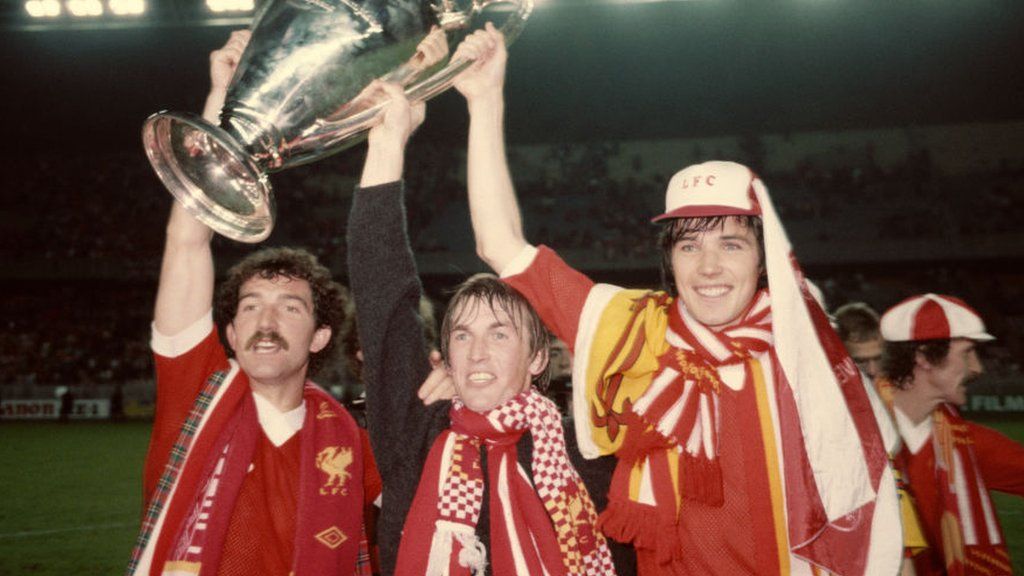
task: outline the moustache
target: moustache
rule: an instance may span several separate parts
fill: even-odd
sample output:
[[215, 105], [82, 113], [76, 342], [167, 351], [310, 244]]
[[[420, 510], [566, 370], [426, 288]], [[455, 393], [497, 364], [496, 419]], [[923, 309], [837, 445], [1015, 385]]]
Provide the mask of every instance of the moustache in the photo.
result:
[[275, 331], [258, 331], [251, 336], [246, 345], [246, 350], [251, 350], [261, 341], [267, 340], [279, 346], [285, 351], [289, 350], [289, 344], [280, 334]]

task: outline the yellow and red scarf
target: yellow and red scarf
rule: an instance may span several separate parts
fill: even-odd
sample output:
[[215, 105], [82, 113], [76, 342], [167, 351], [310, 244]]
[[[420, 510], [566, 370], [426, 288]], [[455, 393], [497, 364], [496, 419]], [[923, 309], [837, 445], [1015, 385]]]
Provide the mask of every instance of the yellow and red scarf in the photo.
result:
[[[694, 319], [678, 301], [671, 303], [665, 337], [669, 347], [658, 359], [659, 367], [650, 384], [628, 412], [624, 443], [617, 453], [619, 461], [614, 474], [609, 496], [609, 507], [601, 516], [601, 528], [612, 538], [659, 551], [662, 562], [669, 562], [671, 557], [682, 552], [675, 538], [676, 516], [682, 498], [717, 506], [723, 503], [722, 478], [719, 460], [719, 403], [723, 378], [738, 379], [747, 390], [753, 387], [754, 370], [759, 370], [751, 356], [766, 353], [772, 344], [770, 300], [766, 292], [760, 291], [739, 323], [718, 332], [713, 331]], [[649, 504], [639, 502], [635, 490], [646, 469], [655, 501]]]
[[933, 438], [935, 454], [936, 478], [943, 507], [941, 530], [947, 573], [951, 576], [972, 575], [1001, 576], [1013, 574], [1006, 542], [990, 495], [978, 470], [972, 447], [973, 441], [968, 426], [953, 406], [944, 403], [933, 414]]
[[[980, 575], [1001, 576], [1012, 574], [1012, 567], [1005, 539], [988, 490], [977, 468], [970, 428], [953, 405], [941, 404], [932, 414], [932, 446], [935, 457], [935, 478], [941, 509], [941, 518], [938, 532], [943, 542], [932, 544], [941, 546], [946, 573], [952, 576]], [[894, 411], [894, 384], [881, 378], [876, 385], [890, 412]], [[909, 486], [912, 493], [915, 486]]]
[[[887, 569], [900, 560], [899, 511], [895, 487], [869, 400], [856, 370], [821, 310], [806, 293], [798, 305], [807, 307], [809, 327], [793, 337], [802, 356], [817, 354], [831, 370], [810, 374], [787, 370], [777, 354], [780, 329], [777, 316], [780, 307], [775, 294], [759, 293], [738, 324], [719, 334], [689, 319], [679, 303], [660, 293], [609, 289], [610, 295], [601, 307], [600, 327], [594, 333], [592, 344], [576, 347], [587, 352], [577, 364], [577, 405], [589, 406], [585, 421], [598, 453], [615, 453], [620, 459], [601, 526], [608, 536], [656, 551], [659, 563], [670, 563], [682, 553], [675, 529], [684, 498], [714, 505], [722, 501], [718, 446], [717, 389], [723, 381], [740, 390], [756, 377], [776, 391], [777, 430], [790, 553], [834, 572], [854, 574]], [[874, 507], [876, 496], [884, 507]], [[820, 450], [826, 442], [833, 450]]]
[[[484, 482], [480, 460], [480, 447], [487, 446], [492, 572], [496, 576], [615, 574], [605, 538], [596, 530], [597, 514], [586, 488], [568, 459], [560, 414], [553, 403], [531, 388], [485, 414], [474, 413], [456, 400], [450, 412], [451, 428], [438, 436], [426, 460], [417, 492], [405, 523], [396, 569], [397, 576], [471, 575], [484, 574], [487, 554], [475, 533], [483, 500]], [[528, 431], [533, 439], [532, 463], [533, 485], [517, 461], [516, 443]]]

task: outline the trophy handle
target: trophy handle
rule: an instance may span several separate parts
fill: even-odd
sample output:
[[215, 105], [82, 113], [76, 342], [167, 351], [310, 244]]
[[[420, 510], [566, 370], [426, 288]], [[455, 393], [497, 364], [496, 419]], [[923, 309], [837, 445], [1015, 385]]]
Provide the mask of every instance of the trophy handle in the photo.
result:
[[[406, 95], [412, 101], [425, 101], [441, 93], [452, 85], [456, 77], [474, 61], [459, 58], [450, 61], [444, 68], [428, 78], [406, 89]], [[492, 6], [506, 4], [515, 7], [516, 14], [509, 16], [499, 29], [505, 37], [506, 46], [511, 45], [521, 32], [533, 8], [533, 0], [474, 0], [470, 13], [464, 17], [466, 20], [479, 15]], [[440, 14], [439, 18], [444, 22], [444, 16]]]
[[[461, 28], [472, 18], [479, 15], [492, 6], [505, 4], [513, 7], [516, 13], [508, 17], [499, 29], [505, 37], [506, 45], [510, 45], [520, 34], [533, 8], [533, 0], [474, 0], [471, 8], [466, 12], [444, 12], [438, 9], [438, 17], [444, 29]], [[335, 142], [355, 143], [388, 104], [390, 100], [385, 99], [377, 101], [356, 113], [345, 116], [337, 120], [318, 120], [315, 132], [332, 134]], [[407, 98], [411, 101], [427, 101], [449, 88], [460, 73], [473, 63], [473, 60], [452, 59], [446, 66], [429, 77], [405, 88]], [[450, 4], [452, 0], [443, 0], [445, 6]]]

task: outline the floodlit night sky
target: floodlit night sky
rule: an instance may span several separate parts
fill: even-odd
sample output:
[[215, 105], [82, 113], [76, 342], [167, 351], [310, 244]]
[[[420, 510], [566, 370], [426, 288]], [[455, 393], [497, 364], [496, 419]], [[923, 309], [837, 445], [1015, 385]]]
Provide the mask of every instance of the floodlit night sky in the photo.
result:
[[[510, 55], [508, 129], [510, 140], [517, 143], [627, 138], [638, 139], [1015, 120], [1024, 119], [1024, 4], [1007, 2], [857, 2], [847, 0], [740, 3], [712, 1], [634, 3], [570, 2], [563, 6], [551, 0], [538, 7]], [[207, 54], [221, 44], [229, 27], [159, 27], [97, 31], [2, 31], [0, 84], [6, 92], [1, 120], [8, 150], [138, 147], [140, 122], [150, 113], [162, 109], [199, 110], [207, 85]], [[464, 105], [455, 94], [445, 94], [431, 106], [427, 128], [435, 139], [463, 142], [465, 126]]]

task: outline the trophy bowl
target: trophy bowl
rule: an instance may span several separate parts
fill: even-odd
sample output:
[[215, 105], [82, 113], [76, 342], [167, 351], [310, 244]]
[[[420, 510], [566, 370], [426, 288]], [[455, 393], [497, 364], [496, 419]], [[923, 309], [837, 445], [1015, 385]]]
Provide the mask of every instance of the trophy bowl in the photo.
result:
[[[492, 21], [510, 43], [517, 37], [531, 11], [534, 0], [268, 0], [254, 15], [251, 38], [234, 74], [217, 127], [192, 113], [162, 111], [147, 118], [142, 129], [145, 152], [156, 173], [175, 198], [194, 216], [220, 234], [238, 241], [254, 243], [267, 239], [273, 228], [277, 206], [268, 174], [321, 159], [359, 142], [388, 101], [385, 93], [367, 88], [376, 79], [401, 84], [410, 100], [422, 102], [446, 90], [471, 62], [449, 57], [466, 36]], [[448, 50], [442, 59], [429, 62], [418, 48], [431, 35], [442, 35]]]

